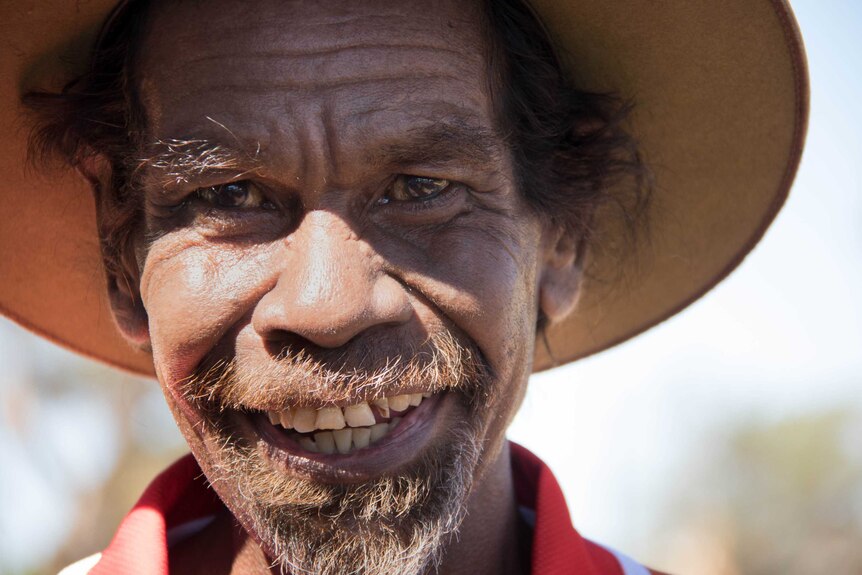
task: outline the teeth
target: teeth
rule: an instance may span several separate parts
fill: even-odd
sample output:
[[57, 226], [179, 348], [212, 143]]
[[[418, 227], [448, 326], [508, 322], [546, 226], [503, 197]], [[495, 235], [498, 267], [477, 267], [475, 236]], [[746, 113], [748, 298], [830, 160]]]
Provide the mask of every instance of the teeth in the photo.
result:
[[303, 437], [299, 442], [300, 446], [304, 449], [311, 452], [317, 452], [319, 451], [315, 443], [312, 439], [307, 437]]
[[318, 429], [331, 430], [336, 430], [344, 428], [346, 424], [342, 410], [338, 407], [331, 406], [329, 407], [325, 407], [318, 410], [315, 422], [315, 427]]
[[407, 409], [410, 405], [410, 395], [399, 395], [389, 398], [388, 402], [389, 404], [389, 408], [395, 411], [403, 411]]
[[363, 427], [373, 425], [376, 423], [374, 415], [370, 407], [367, 403], [362, 403], [357, 405], [349, 406], [344, 408], [344, 418], [350, 427]]
[[362, 448], [366, 447], [370, 444], [371, 432], [371, 428], [365, 427], [361, 427], [352, 430], [353, 438], [353, 445], [357, 448]]
[[370, 427], [370, 442], [373, 443], [377, 441], [385, 435], [386, 435], [389, 429], [389, 425], [386, 423], [380, 423], [374, 425]]
[[289, 429], [293, 428], [293, 409], [286, 409], [279, 413], [279, 420], [281, 424], [284, 428]]
[[285, 409], [281, 411], [266, 411], [270, 424], [279, 425], [286, 429], [294, 429], [299, 433], [314, 433], [314, 439], [308, 437], [298, 438], [300, 445], [308, 451], [327, 453], [348, 453], [353, 449], [361, 449], [377, 441], [398, 426], [403, 417], [392, 417], [389, 422], [377, 423], [372, 405], [383, 418], [389, 418], [392, 412], [403, 412], [409, 408], [420, 405], [423, 399], [430, 397], [431, 393], [403, 394], [391, 397], [372, 399], [370, 404], [365, 402], [345, 407], [328, 406], [318, 409], [305, 407]]
[[317, 410], [310, 408], [297, 408], [294, 414], [293, 425], [297, 432], [304, 433], [314, 431], [318, 428], [315, 424], [317, 416]]
[[337, 449], [339, 453], [344, 454], [349, 453], [351, 450], [353, 434], [353, 430], [349, 428], [338, 430], [332, 432]]
[[425, 392], [421, 394], [423, 398], [430, 398], [432, 395], [432, 393], [430, 392]]
[[314, 442], [320, 452], [327, 454], [331, 454], [335, 453], [336, 449], [335, 441], [333, 436], [333, 432], [327, 431], [323, 432], [319, 432], [314, 435]]
[[378, 408], [378, 410], [382, 417], [388, 418], [390, 415], [390, 410], [388, 401], [386, 397], [372, 400], [373, 405]]

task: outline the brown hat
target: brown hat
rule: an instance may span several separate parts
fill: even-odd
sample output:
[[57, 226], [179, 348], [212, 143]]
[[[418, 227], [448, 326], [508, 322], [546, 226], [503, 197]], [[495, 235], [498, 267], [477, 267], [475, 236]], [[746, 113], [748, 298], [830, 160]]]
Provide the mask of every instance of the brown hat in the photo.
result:
[[[790, 8], [783, 0], [606, 0], [602, 1], [532, 0], [532, 5], [547, 26], [577, 88], [593, 92], [613, 92], [636, 101], [630, 128], [655, 176], [654, 200], [649, 214], [651, 237], [638, 260], [617, 260], [598, 253], [588, 262], [590, 278], [621, 278], [616, 282], [587, 280], [576, 312], [547, 331], [548, 347], [537, 346], [536, 371], [604, 350], [645, 330], [687, 307], [732, 271], [759, 240], [785, 200], [799, 162], [807, 124], [808, 80], [801, 38]], [[27, 89], [59, 88], [85, 68], [93, 38], [117, 0], [9, 2], [0, 4], [0, 174], [0, 312], [45, 337], [81, 353], [147, 376], [153, 373], [151, 356], [128, 347], [115, 328], [108, 304], [96, 230], [94, 201], [86, 184], [74, 172], [38, 173], [26, 166], [28, 126], [20, 100]], [[613, 237], [612, 222], [598, 221], [602, 237]]]

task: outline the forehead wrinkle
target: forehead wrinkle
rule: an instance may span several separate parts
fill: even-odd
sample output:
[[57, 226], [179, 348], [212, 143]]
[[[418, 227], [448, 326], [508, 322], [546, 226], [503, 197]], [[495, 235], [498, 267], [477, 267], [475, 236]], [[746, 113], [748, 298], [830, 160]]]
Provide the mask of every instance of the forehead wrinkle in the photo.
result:
[[[411, 78], [390, 78], [345, 84], [335, 87], [304, 86], [296, 89], [272, 89], [260, 86], [253, 88], [247, 84], [232, 86], [212, 83], [184, 91], [184, 100], [207, 98], [216, 101], [220, 107], [228, 110], [239, 100], [238, 96], [251, 99], [253, 108], [258, 110], [265, 109], [291, 110], [290, 116], [307, 104], [318, 105], [322, 99], [332, 103], [333, 115], [343, 121], [345, 126], [380, 126], [379, 119], [372, 116], [378, 113], [409, 114], [430, 119], [449, 116], [473, 118], [480, 122], [495, 115], [489, 107], [490, 103], [482, 98], [484, 93], [471, 88], [464, 78], [447, 76], [443, 85], [437, 84], [434, 90], [424, 90], [424, 81]], [[458, 94], [457, 103], [438, 97], [441, 93]]]
[[388, 73], [384, 75], [366, 76], [359, 78], [342, 78], [329, 80], [317, 79], [301, 80], [275, 78], [269, 81], [259, 82], [242, 81], [238, 82], [228, 82], [222, 81], [212, 84], [208, 84], [197, 89], [185, 90], [183, 94], [184, 98], [204, 96], [218, 93], [235, 94], [246, 94], [268, 96], [275, 92], [302, 92], [301, 96], [307, 96], [322, 92], [328, 92], [384, 84], [391, 90], [396, 89], [399, 84], [416, 91], [418, 82], [441, 80], [459, 84], [464, 84], [464, 78], [453, 74], [433, 73], [421, 74], [417, 73], [393, 76]]
[[[310, 186], [313, 193], [321, 192], [320, 187], [325, 186], [335, 168], [334, 159], [334, 144], [329, 126], [328, 107], [325, 100], [315, 102], [310, 108], [306, 108], [305, 121], [296, 122], [294, 126], [298, 140], [296, 149], [298, 176], [306, 186]], [[309, 114], [309, 109], [315, 110]]]
[[340, 164], [338, 154], [340, 137], [336, 128], [336, 120], [334, 112], [334, 108], [330, 99], [325, 99], [322, 108], [322, 114], [321, 118], [325, 145], [324, 149], [326, 155], [325, 159], [335, 172], [336, 178], [338, 177], [337, 171]]
[[[295, 90], [335, 88], [395, 78], [423, 80], [433, 80], [439, 77], [441, 59], [446, 61], [452, 79], [457, 80], [472, 76], [482, 67], [484, 52], [475, 43], [475, 34], [461, 36], [451, 22], [441, 22], [436, 26], [410, 26], [416, 19], [402, 15], [390, 17], [392, 29], [366, 25], [371, 14], [353, 19], [365, 24], [352, 33], [339, 28], [337, 35], [316, 33], [306, 39], [303, 33], [308, 10], [304, 11], [298, 23], [291, 22], [289, 34], [285, 34], [284, 15], [275, 14], [262, 25], [263, 15], [250, 25], [245, 22], [240, 29], [234, 20], [220, 16], [212, 28], [188, 26], [177, 30], [174, 22], [161, 20], [155, 29], [165, 28], [162, 35], [149, 34], [158, 54], [178, 45], [151, 71], [169, 81], [193, 76], [214, 78], [212, 89], [242, 93], [270, 90]], [[258, 28], [266, 30], [268, 26], [277, 28], [277, 33], [270, 38]], [[213, 35], [229, 38], [230, 42], [213, 42]]]
[[[459, 40], [459, 28], [465, 26], [472, 27], [476, 22], [467, 17], [451, 17], [437, 20], [434, 26], [429, 26], [413, 16], [399, 11], [404, 9], [395, 2], [385, 2], [372, 13], [335, 15], [325, 3], [319, 4], [326, 7], [325, 11], [315, 14], [311, 11], [315, 6], [307, 5], [302, 8], [301, 15], [289, 14], [289, 3], [283, 2], [267, 4], [258, 2], [254, 9], [258, 17], [251, 23], [246, 17], [250, 2], [230, 4], [216, 20], [218, 35], [232, 40], [224, 43], [231, 48], [247, 50], [283, 42], [288, 29], [292, 43], [308, 46], [312, 50], [343, 47], [358, 43], [373, 46], [392, 47], [402, 44], [393, 38], [393, 31], [407, 33], [414, 45], [446, 49]], [[213, 29], [189, 26], [188, 22], [195, 19], [193, 13], [171, 14], [163, 8], [155, 13], [156, 29], [170, 29], [171, 37], [183, 43], [194, 44], [203, 41], [213, 45]], [[251, 41], [237, 44], [236, 40], [247, 35], [251, 27], [253, 32]], [[168, 8], [184, 9], [179, 3], [165, 3]], [[390, 14], [380, 14], [384, 9], [392, 9]], [[337, 34], [329, 34], [331, 28], [337, 29]]]
[[378, 54], [389, 54], [393, 48], [401, 52], [409, 52], [414, 51], [422, 53], [430, 52], [439, 53], [447, 53], [462, 58], [466, 57], [464, 51], [445, 46], [426, 44], [409, 44], [394, 42], [389, 43], [376, 42], [330, 46], [301, 50], [269, 49], [265, 50], [255, 49], [239, 51], [235, 45], [230, 51], [220, 52], [184, 59], [184, 65], [191, 65], [214, 62], [222, 66], [226, 60], [258, 60], [266, 62], [281, 60], [313, 58], [329, 59], [340, 54], [351, 53], [366, 53], [370, 56]]
[[[414, 47], [377, 49], [347, 47], [340, 49], [336, 55], [321, 55], [310, 53], [283, 54], [279, 49], [264, 57], [257, 57], [247, 53], [237, 46], [232, 51], [191, 59], [184, 56], [176, 57], [155, 72], [167, 78], [176, 78], [178, 74], [203, 76], [221, 80], [225, 78], [239, 79], [241, 83], [261, 84], [260, 79], [273, 79], [278, 87], [300, 87], [317, 83], [330, 86], [359, 79], [382, 80], [393, 78], [410, 78], [419, 79], [438, 76], [456, 78], [473, 75], [481, 68], [481, 58], [468, 52], [434, 48], [420, 49]], [[445, 64], [446, 72], [442, 72], [440, 64]]]

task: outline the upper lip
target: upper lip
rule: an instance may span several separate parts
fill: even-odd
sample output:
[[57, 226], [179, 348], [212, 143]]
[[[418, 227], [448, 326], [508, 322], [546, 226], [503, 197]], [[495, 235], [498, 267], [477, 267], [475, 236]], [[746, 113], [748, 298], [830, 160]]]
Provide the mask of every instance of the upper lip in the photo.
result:
[[298, 398], [295, 400], [289, 401], [285, 404], [271, 404], [256, 406], [247, 406], [248, 411], [279, 411], [284, 409], [300, 407], [315, 409], [320, 409], [326, 407], [340, 407], [342, 408], [366, 402], [371, 402], [376, 399], [389, 398], [396, 396], [418, 393], [427, 394], [427, 393], [434, 394], [441, 392], [441, 389], [433, 390], [427, 389], [410, 388], [398, 390], [388, 391], [384, 393], [365, 394], [345, 397], [329, 401], [323, 400], [322, 402], [319, 398]]

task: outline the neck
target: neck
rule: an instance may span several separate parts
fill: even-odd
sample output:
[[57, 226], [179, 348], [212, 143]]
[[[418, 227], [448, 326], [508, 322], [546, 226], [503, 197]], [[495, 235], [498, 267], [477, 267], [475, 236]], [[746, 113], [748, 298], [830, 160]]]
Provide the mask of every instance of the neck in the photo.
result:
[[504, 444], [495, 460], [477, 483], [468, 503], [468, 513], [457, 535], [448, 546], [438, 575], [478, 575], [488, 574], [519, 575], [523, 573], [522, 564], [530, 558], [521, 557], [518, 533], [519, 518], [512, 477], [508, 442]]

